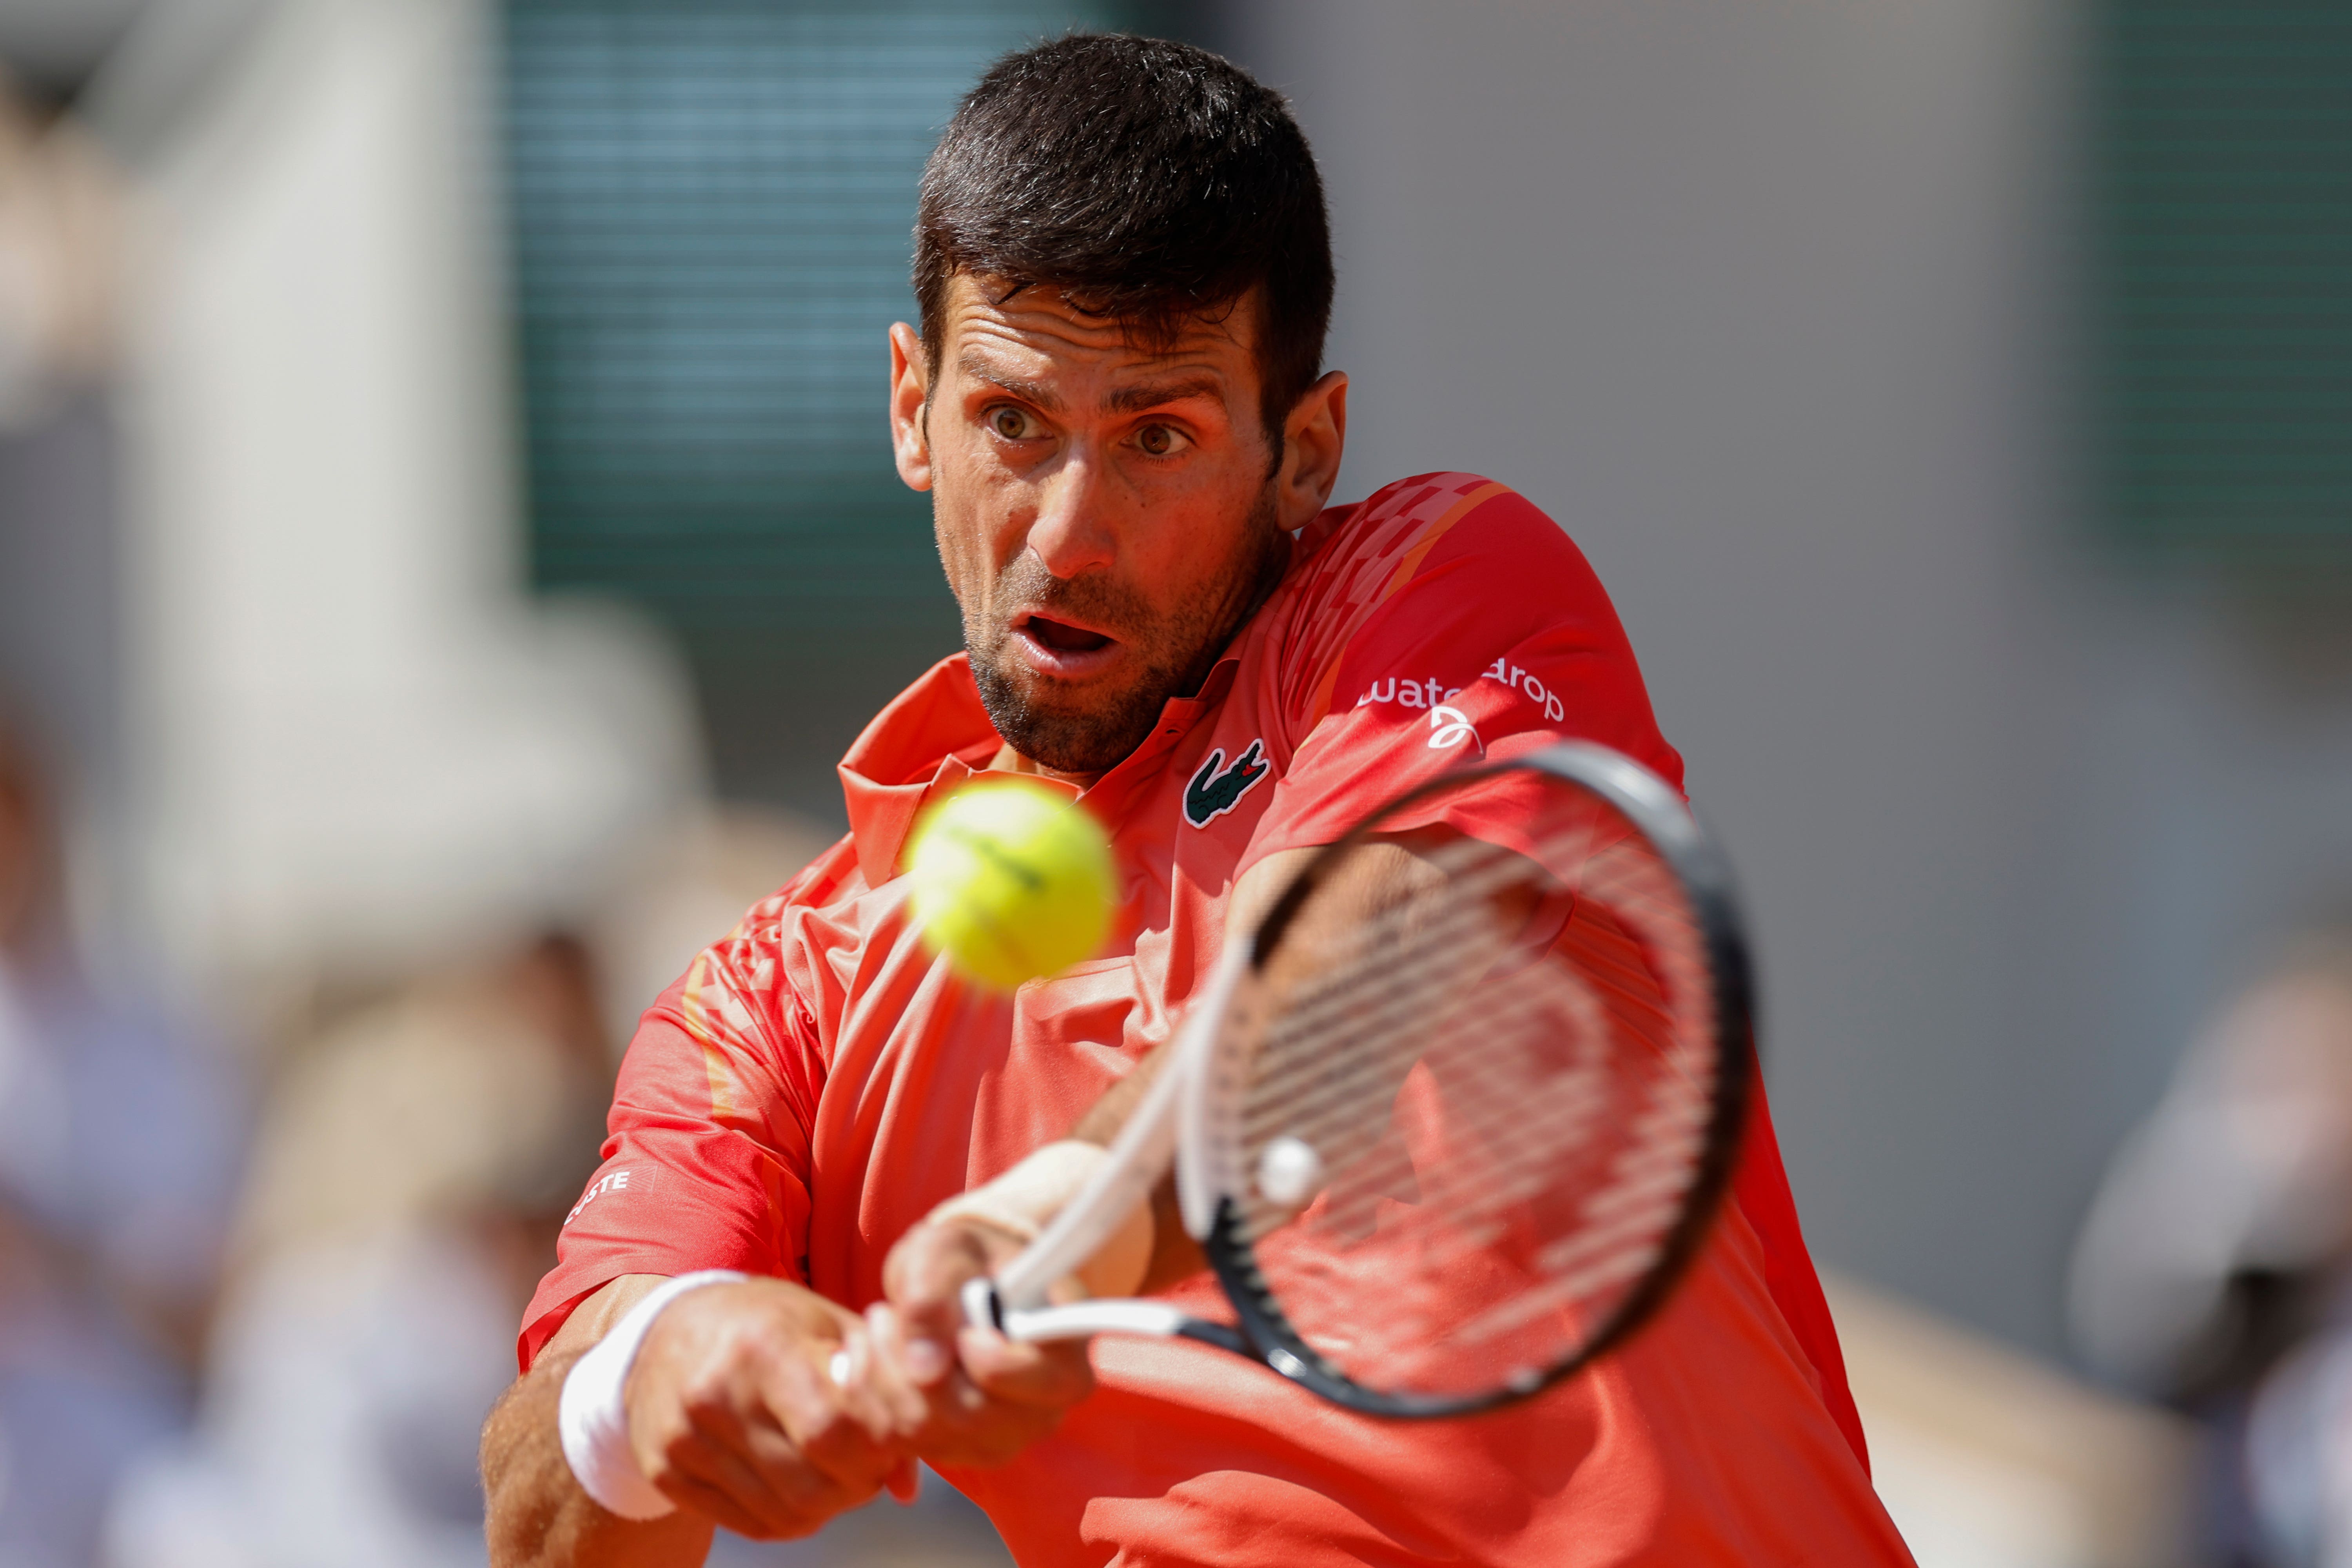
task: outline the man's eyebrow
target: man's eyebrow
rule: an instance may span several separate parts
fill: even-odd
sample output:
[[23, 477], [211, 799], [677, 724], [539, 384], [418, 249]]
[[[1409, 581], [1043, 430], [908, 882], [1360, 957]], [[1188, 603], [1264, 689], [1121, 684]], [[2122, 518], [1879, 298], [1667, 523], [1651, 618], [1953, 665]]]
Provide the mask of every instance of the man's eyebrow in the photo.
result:
[[[1106, 412], [1127, 413], [1202, 397], [1224, 405], [1224, 381], [1213, 373], [1202, 372], [1114, 390], [1103, 400]], [[998, 388], [1050, 413], [1060, 411], [1060, 398], [1045, 385], [1009, 374], [979, 353], [968, 351], [959, 357], [958, 367], [963, 374]]]
[[1047, 412], [1058, 411], [1061, 406], [1060, 399], [1044, 385], [1005, 374], [984, 356], [975, 353], [967, 352], [959, 357], [959, 369], [963, 374], [995, 386]]
[[1224, 385], [1222, 378], [1205, 372], [1168, 381], [1122, 388], [1112, 393], [1105, 400], [1106, 410], [1116, 413], [1132, 412], [1195, 398], [1205, 398], [1224, 405]]

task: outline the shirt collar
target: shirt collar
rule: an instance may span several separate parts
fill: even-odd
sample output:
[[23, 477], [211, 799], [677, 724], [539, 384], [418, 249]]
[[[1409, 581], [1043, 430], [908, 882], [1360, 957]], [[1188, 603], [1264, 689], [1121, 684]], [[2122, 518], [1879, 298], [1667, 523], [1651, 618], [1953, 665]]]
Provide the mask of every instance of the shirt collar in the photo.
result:
[[[912, 824], [931, 797], [984, 771], [1003, 743], [980, 700], [966, 654], [959, 652], [937, 663], [881, 710], [860, 735], [838, 766], [854, 846], [866, 885], [877, 888], [895, 877]], [[1083, 795], [1093, 795], [1130, 779], [1175, 743], [1202, 716], [1218, 706], [1232, 687], [1237, 665], [1239, 639], [1216, 663], [1197, 697], [1169, 699], [1150, 735]], [[1022, 775], [1076, 799], [1083, 796], [1077, 787], [1057, 779]]]
[[854, 843], [866, 884], [877, 887], [896, 876], [899, 855], [913, 822], [933, 789], [960, 782], [992, 759], [1002, 742], [979, 700], [966, 655], [960, 652], [940, 661], [882, 710], [855, 742], [838, 767]]

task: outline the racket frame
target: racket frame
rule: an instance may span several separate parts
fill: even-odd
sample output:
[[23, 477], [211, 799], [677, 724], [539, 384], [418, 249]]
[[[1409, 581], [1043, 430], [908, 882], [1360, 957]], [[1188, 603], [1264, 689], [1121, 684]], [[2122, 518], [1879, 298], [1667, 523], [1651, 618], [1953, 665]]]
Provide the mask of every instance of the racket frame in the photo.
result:
[[1246, 1233], [1241, 1196], [1249, 1179], [1229, 1106], [1240, 1091], [1239, 1074], [1220, 1070], [1215, 1037], [1204, 1041], [1199, 1059], [1188, 1064], [1186, 1139], [1178, 1165], [1180, 1194], [1186, 1195], [1188, 1230], [1200, 1214], [1206, 1224], [1195, 1233], [1257, 1359], [1346, 1409], [1383, 1417], [1429, 1419], [1473, 1415], [1522, 1399], [1575, 1373], [1623, 1343], [1667, 1298], [1704, 1243], [1736, 1163], [1748, 1111], [1754, 1058], [1752, 975], [1727, 868], [1674, 788], [1650, 770], [1605, 746], [1572, 741], [1515, 758], [1453, 771], [1399, 797], [1309, 860], [1261, 921], [1250, 942], [1251, 970], [1261, 969], [1321, 879], [1390, 818], [1423, 801], [1517, 771], [1538, 770], [1591, 792], [1621, 813], [1662, 857], [1682, 884], [1700, 929], [1712, 980], [1716, 1084], [1698, 1169], [1675, 1223], [1633, 1289], [1613, 1305], [1608, 1321], [1570, 1357], [1480, 1394], [1444, 1395], [1369, 1388], [1347, 1377], [1292, 1326], [1259, 1268]]
[[[1088, 1337], [1097, 1332], [1191, 1339], [1248, 1356], [1349, 1411], [1390, 1418], [1432, 1419], [1472, 1415], [1517, 1401], [1569, 1377], [1621, 1345], [1667, 1298], [1704, 1243], [1737, 1163], [1754, 1068], [1752, 975], [1727, 868], [1672, 785], [1628, 757], [1599, 744], [1573, 742], [1449, 772], [1395, 799], [1307, 862], [1246, 941], [1230, 942], [1155, 1080], [1113, 1142], [1103, 1164], [1032, 1244], [995, 1276], [969, 1280], [961, 1298], [967, 1319], [1031, 1342]], [[1289, 1321], [1255, 1259], [1239, 1196], [1248, 1180], [1229, 1110], [1238, 1075], [1218, 1071], [1224, 1018], [1244, 977], [1261, 969], [1322, 878], [1397, 812], [1479, 781], [1532, 768], [1593, 793], [1622, 815], [1659, 853], [1683, 886], [1700, 929], [1714, 984], [1716, 1082], [1698, 1172], [1656, 1258], [1576, 1355], [1479, 1394], [1446, 1395], [1372, 1389], [1353, 1381], [1315, 1349]], [[1046, 1289], [1081, 1266], [1150, 1195], [1173, 1161], [1181, 1215], [1235, 1311], [1239, 1327], [1200, 1319], [1160, 1301], [1111, 1299], [1045, 1306]]]

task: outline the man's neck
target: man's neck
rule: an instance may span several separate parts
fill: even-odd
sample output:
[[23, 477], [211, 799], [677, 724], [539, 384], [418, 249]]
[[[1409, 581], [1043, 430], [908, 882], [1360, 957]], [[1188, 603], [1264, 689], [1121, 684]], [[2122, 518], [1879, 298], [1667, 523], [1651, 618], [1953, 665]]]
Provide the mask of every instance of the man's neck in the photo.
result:
[[1002, 745], [989, 765], [990, 771], [1004, 772], [1045, 777], [1070, 784], [1082, 791], [1090, 788], [1103, 775], [1099, 773], [1069, 773], [1051, 768], [1017, 752], [1008, 742]]

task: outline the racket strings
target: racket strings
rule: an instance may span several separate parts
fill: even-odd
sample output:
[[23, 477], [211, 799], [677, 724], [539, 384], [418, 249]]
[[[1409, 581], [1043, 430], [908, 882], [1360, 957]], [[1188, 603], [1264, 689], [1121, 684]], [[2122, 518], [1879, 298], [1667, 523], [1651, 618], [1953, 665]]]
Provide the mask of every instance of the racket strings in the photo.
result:
[[[1410, 1178], [1412, 1164], [1403, 1150], [1392, 1148], [1384, 1166], [1368, 1163], [1383, 1142], [1392, 1143], [1393, 1110], [1422, 1055], [1392, 1050], [1380, 1067], [1360, 1066], [1345, 1081], [1317, 1083], [1312, 1099], [1257, 1100], [1240, 1120], [1244, 1145], [1257, 1149], [1277, 1136], [1297, 1139], [1317, 1151], [1326, 1170], [1350, 1173], [1345, 1190], [1371, 1194]], [[1467, 1070], [1448, 1073], [1441, 1090], [1449, 1140], [1482, 1149], [1491, 1162], [1514, 1156], [1515, 1127], [1537, 1121], [1559, 1129], [1580, 1124], [1599, 1113], [1605, 1099], [1606, 1078], [1590, 1060], [1575, 1070], [1535, 1079], [1517, 1063], [1479, 1061], [1465, 1064]], [[1496, 1040], [1528, 1034], [1522, 1023], [1550, 1013], [1557, 1004], [1533, 999], [1508, 1012], [1487, 1016], [1487, 1026]], [[1396, 1179], [1383, 1182], [1383, 1170]]]
[[[1292, 979], [1296, 990], [1284, 1000], [1282, 1013], [1289, 1026], [1307, 1030], [1336, 1010], [1359, 1011], [1368, 972], [1416, 980], [1453, 955], [1447, 940], [1468, 932], [1486, 911], [1484, 900], [1512, 883], [1525, 880], [1525, 866], [1508, 854], [1475, 839], [1464, 843], [1476, 846], [1493, 864], [1483, 868], [1468, 857], [1452, 856], [1441, 898], [1425, 895], [1406, 900], [1370, 918], [1318, 931], [1316, 921], [1305, 911], [1291, 923], [1298, 937], [1286, 945], [1285, 959], [1309, 966], [1305, 976]], [[1392, 962], [1399, 952], [1412, 952], [1415, 959], [1399, 971]]]
[[[1271, 1026], [1257, 1044], [1252, 1101], [1267, 1111], [1283, 1107], [1306, 1115], [1322, 1096], [1348, 1100], [1366, 1085], [1391, 1081], [1395, 1057], [1422, 1055], [1418, 1036], [1439, 993], [1479, 978], [1465, 974], [1465, 956], [1477, 946], [1492, 946], [1496, 925], [1484, 908], [1465, 905], [1425, 925], [1410, 950], [1382, 942], [1343, 968], [1320, 973], [1312, 991], [1288, 1006], [1275, 1005]], [[1344, 1052], [1329, 1048], [1344, 1041]]]
[[[1324, 1035], [1269, 1038], [1268, 1047], [1289, 1058], [1277, 1070], [1259, 1078], [1240, 1119], [1245, 1135], [1286, 1131], [1303, 1137], [1305, 1130], [1360, 1124], [1366, 1111], [1383, 1107], [1402, 1086], [1407, 1068], [1433, 1054], [1426, 1038], [1439, 1027], [1417, 1035], [1389, 1032], [1381, 1043], [1404, 1046], [1377, 1063], [1367, 1061], [1360, 1045], [1333, 1056], [1328, 1050], [1336, 1037]], [[1591, 1019], [1591, 1000], [1546, 967], [1528, 972], [1555, 984], [1531, 984], [1521, 976], [1507, 977], [1496, 987], [1508, 1001], [1487, 1000], [1477, 1015], [1487, 1055], [1496, 1054], [1495, 1041], [1521, 1038], [1530, 1032], [1521, 1026], [1567, 1010], [1580, 1016], [1572, 1035], [1588, 1055], [1601, 1044], [1601, 1031]], [[1496, 1075], [1470, 1076], [1470, 1089], [1499, 1088]], [[1579, 1080], [1570, 1073], [1557, 1079], [1564, 1087]]]
[[[1601, 1058], [1609, 1047], [1596, 1031], [1585, 1030], [1582, 1058], [1560, 1070], [1473, 1072], [1465, 1076], [1442, 1107], [1451, 1186], [1477, 1193], [1476, 1207], [1500, 1211], [1531, 1200], [1557, 1183], [1568, 1155], [1589, 1142], [1582, 1135], [1603, 1108], [1629, 1097], [1624, 1074], [1611, 1074]], [[1327, 1169], [1338, 1173], [1332, 1188], [1347, 1196], [1330, 1203], [1320, 1220], [1343, 1231], [1365, 1226], [1381, 1197], [1402, 1188], [1423, 1186], [1410, 1149], [1391, 1135], [1389, 1103], [1346, 1107], [1348, 1115], [1307, 1119], [1289, 1107], [1264, 1108], [1250, 1119], [1244, 1141], [1260, 1147], [1270, 1135], [1302, 1137], [1322, 1153]], [[1483, 1018], [1489, 1029], [1507, 1037], [1521, 1019], [1556, 1016], [1554, 1002], [1538, 999], [1510, 1016]], [[1254, 1230], [1261, 1234], [1289, 1220], [1292, 1210], [1261, 1203], [1253, 1205]], [[1469, 1209], [1456, 1201], [1437, 1219], [1437, 1210], [1424, 1209], [1433, 1222], [1461, 1232]], [[1585, 1207], [1597, 1216], [1608, 1212], [1613, 1182], [1592, 1194]], [[1669, 1105], [1705, 1106], [1703, 1092], [1672, 1095]], [[1656, 1141], [1662, 1134], [1644, 1131], [1637, 1135]]]
[[[1329, 965], [1285, 1006], [1276, 999], [1269, 1026], [1256, 1047], [1248, 1120], [1260, 1122], [1280, 1118], [1314, 1121], [1319, 1098], [1353, 1109], [1368, 1086], [1393, 1085], [1400, 1053], [1414, 1058], [1430, 1054], [1423, 1043], [1443, 993], [1479, 980], [1464, 962], [1464, 953], [1480, 945], [1507, 953], [1508, 939], [1481, 898], [1454, 899], [1447, 912], [1433, 918], [1421, 900], [1421, 921], [1410, 945], [1391, 939], [1406, 928], [1393, 910], [1371, 921], [1350, 963]], [[1643, 964], [1641, 951], [1628, 942], [1613, 973], [1601, 970], [1589, 955], [1579, 954], [1578, 967], [1597, 980], [1613, 1015], [1634, 1009], [1663, 1015], [1655, 997], [1693, 990], [1690, 982], [1661, 984]], [[1520, 1021], [1492, 1004], [1475, 1020], [1482, 1026]], [[1665, 1028], [1635, 1026], [1635, 1033], [1673, 1041], [1685, 1036], [1669, 1023]], [[1689, 931], [1688, 910], [1677, 906], [1672, 924]], [[1516, 880], [1527, 880], [1527, 863], [1513, 856]], [[1596, 887], [1585, 894], [1595, 901], [1613, 890]], [[1549, 967], [1538, 963], [1518, 973], [1542, 975]], [[1686, 963], [1675, 965], [1694, 981], [1704, 977]], [[1484, 879], [1475, 885], [1483, 895], [1500, 884]], [[1590, 1016], [1573, 1020], [1580, 1031], [1595, 1026]], [[1521, 1010], [1540, 1009], [1546, 999], [1538, 995]]]
[[[1321, 1155], [1327, 1179], [1302, 1247], [1276, 1237], [1299, 1212], [1251, 1194], [1247, 1233], [1276, 1244], [1261, 1257], [1277, 1299], [1309, 1342], [1400, 1386], [1466, 1387], [1555, 1361], [1601, 1299], [1641, 1276], [1657, 1259], [1696, 1174], [1714, 1087], [1704, 1022], [1710, 973], [1696, 921], [1675, 878], [1638, 838], [1618, 834], [1595, 856], [1588, 825], [1575, 876], [1559, 876], [1555, 839], [1532, 857], [1466, 837], [1427, 858], [1447, 873], [1444, 886], [1317, 943], [1312, 970], [1270, 1001], [1240, 1114], [1243, 1148], [1253, 1157], [1276, 1137], [1300, 1138]], [[1515, 948], [1495, 900], [1516, 885], [1577, 900], [1562, 929], [1535, 963], [1490, 973]], [[1379, 1311], [1365, 1310], [1366, 1265], [1381, 1283]], [[1530, 1209], [1549, 1209], [1530, 1232]]]
[[[1453, 1203], [1419, 1210], [1414, 1218], [1484, 1245], [1465, 1222], [1474, 1210], [1504, 1211], [1533, 1200], [1557, 1184], [1578, 1151], [1594, 1146], [1585, 1135], [1597, 1117], [1612, 1104], [1622, 1107], [1635, 1091], [1600, 1058], [1607, 1047], [1596, 1039], [1583, 1058], [1564, 1070], [1539, 1074], [1492, 1072], [1469, 1076], [1466, 1090], [1447, 1097], [1442, 1113], [1448, 1154], [1444, 1184], [1454, 1190]], [[1321, 1152], [1336, 1194], [1318, 1219], [1342, 1233], [1368, 1228], [1380, 1199], [1402, 1190], [1426, 1190], [1430, 1177], [1416, 1165], [1411, 1147], [1391, 1133], [1389, 1107], [1381, 1104], [1350, 1120], [1318, 1124], [1276, 1116], [1258, 1119], [1252, 1142], [1262, 1147], [1266, 1135], [1302, 1137]], [[1666, 1121], [1702, 1128], [1705, 1093], [1685, 1091], [1662, 1097], [1667, 1118], [1636, 1132], [1636, 1148], [1647, 1147], [1652, 1169], [1664, 1161], [1671, 1176], [1688, 1161], [1682, 1139], [1668, 1139]], [[1599, 1225], [1652, 1182], [1647, 1171], [1622, 1166], [1584, 1200], [1583, 1210]], [[1295, 1211], [1260, 1200], [1251, 1205], [1255, 1234], [1264, 1235], [1289, 1220]], [[1465, 1205], [1457, 1194], [1475, 1192], [1475, 1201]]]
[[[1480, 840], [1465, 839], [1448, 850], [1475, 846], [1494, 865], [1481, 870], [1468, 854], [1454, 857], [1455, 879], [1444, 888], [1444, 897], [1410, 900], [1374, 917], [1322, 933], [1305, 959], [1318, 964], [1278, 1006], [1283, 1041], [1312, 1039], [1340, 1020], [1360, 1028], [1380, 1018], [1379, 1001], [1407, 1014], [1426, 1008], [1425, 986], [1433, 978], [1460, 976], [1459, 951], [1476, 936], [1507, 942], [1487, 900], [1512, 884], [1534, 886], [1528, 859]], [[1562, 879], [1562, 889], [1613, 905], [1630, 903], [1609, 879], [1591, 879], [1581, 884]], [[1685, 924], [1688, 912], [1676, 906]]]
[[[1408, 962], [1374, 967], [1370, 975], [1355, 976], [1354, 994], [1281, 1013], [1258, 1045], [1259, 1071], [1253, 1083], [1256, 1116], [1311, 1109], [1315, 1096], [1299, 1086], [1307, 1081], [1328, 1086], [1343, 1098], [1360, 1082], [1387, 1080], [1381, 1053], [1367, 1049], [1366, 1036], [1379, 1047], [1398, 1044], [1407, 1025], [1428, 1029], [1432, 993], [1461, 980], [1458, 952], [1473, 944], [1467, 940], [1454, 945], [1430, 944]], [[1605, 963], [1580, 954], [1575, 966], [1610, 1014], [1645, 1037], [1664, 1037], [1661, 1055], [1672, 1055], [1673, 1017], [1662, 996], [1670, 999], [1674, 985], [1622, 954]], [[1488, 1003], [1472, 1016], [1479, 1024], [1517, 1021], [1507, 1005]], [[1521, 1014], [1556, 1001], [1558, 996], [1538, 994], [1521, 1003]], [[1519, 975], [1556, 973], [1559, 966], [1538, 963], [1519, 971]], [[1490, 982], [1520, 992], [1516, 975]], [[1429, 1054], [1416, 1037], [1408, 1042], [1413, 1057]], [[1475, 919], [1464, 919], [1464, 928], [1477, 926]]]
[[[1320, 1049], [1329, 1042], [1311, 1041], [1319, 1062], [1294, 1054], [1270, 1083], [1262, 1079], [1241, 1110], [1241, 1131], [1247, 1144], [1282, 1134], [1304, 1139], [1335, 1166], [1379, 1138], [1389, 1119], [1386, 1112], [1415, 1062], [1451, 1056], [1465, 1058], [1448, 1076], [1454, 1092], [1447, 1107], [1449, 1124], [1493, 1153], [1508, 1154], [1522, 1141], [1558, 1145], [1601, 1103], [1604, 1068], [1598, 1058], [1615, 1034], [1649, 1035], [1657, 1020], [1628, 1020], [1621, 999], [1604, 1006], [1554, 965], [1543, 965], [1479, 995], [1463, 1018], [1444, 1018], [1419, 1036], [1384, 1030], [1377, 1050], [1368, 1049], [1361, 1036], [1344, 1052]], [[1543, 1042], [1563, 1037], [1580, 1046], [1574, 1061], [1562, 1065], [1536, 1059]], [[1445, 1035], [1452, 1050], [1427, 1045], [1430, 1034]], [[1704, 1099], [1706, 1085], [1690, 1082], [1693, 1096]], [[1630, 1067], [1611, 1075], [1621, 1080], [1633, 1076]]]

